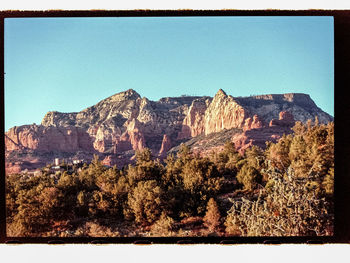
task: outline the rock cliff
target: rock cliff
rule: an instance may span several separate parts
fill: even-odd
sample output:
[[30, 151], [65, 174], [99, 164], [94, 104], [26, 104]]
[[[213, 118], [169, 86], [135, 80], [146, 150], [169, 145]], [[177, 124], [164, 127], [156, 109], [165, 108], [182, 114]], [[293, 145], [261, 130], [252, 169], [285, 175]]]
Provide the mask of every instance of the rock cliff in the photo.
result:
[[333, 117], [328, 114], [317, 107], [317, 106], [308, 94], [296, 93], [288, 93], [286, 94], [276, 94], [264, 95], [245, 97], [236, 97], [235, 100], [243, 107], [248, 110], [251, 114], [255, 114], [259, 115], [259, 117], [269, 123], [273, 119], [278, 119], [280, 111], [287, 111], [294, 116], [295, 120], [300, 121], [305, 123], [309, 119], [314, 120], [316, 115], [321, 123], [326, 123], [333, 120]]
[[245, 119], [250, 116], [249, 112], [240, 105], [235, 100], [232, 96], [228, 96], [224, 91], [220, 89], [215, 96], [207, 109], [205, 113], [204, 122], [204, 132], [206, 135], [214, 132], [218, 132], [224, 129], [238, 128], [242, 128], [245, 122]]
[[240, 153], [244, 153], [246, 149], [253, 145], [256, 145], [264, 149], [266, 141], [270, 141], [275, 142], [284, 134], [289, 134], [293, 131], [290, 129], [295, 125], [295, 121], [293, 115], [287, 111], [283, 111], [279, 113], [279, 118], [271, 120], [268, 126], [258, 125], [256, 127], [249, 129], [245, 129], [242, 133], [238, 133], [231, 137], [231, 141], [234, 141], [235, 147]]
[[5, 133], [5, 142], [6, 150], [10, 151], [28, 149], [47, 152], [53, 151], [74, 152], [82, 150], [83, 151], [93, 151], [92, 143], [92, 139], [85, 130], [78, 127], [72, 126], [61, 127], [37, 125], [25, 125], [11, 128], [8, 132]]
[[[317, 116], [321, 123], [332, 121], [332, 117], [318, 108], [309, 95], [292, 93], [286, 94], [278, 94], [244, 97], [232, 97], [220, 89], [213, 98], [209, 97], [187, 96], [162, 98], [158, 101], [151, 101], [146, 98], [142, 98], [135, 90], [129, 90], [118, 93], [101, 101], [95, 105], [75, 113], [48, 112], [43, 119], [41, 125], [25, 125], [11, 128], [5, 135], [6, 152], [21, 151], [32, 151], [36, 153], [53, 152], [57, 154], [83, 152], [88, 156], [97, 153], [103, 156], [105, 163], [112, 164], [118, 162], [122, 165], [125, 160], [129, 160], [134, 151], [149, 147], [155, 156], [165, 157], [170, 148], [199, 136], [206, 136], [230, 129], [240, 129], [242, 133], [233, 135], [232, 139], [236, 144], [237, 148], [244, 149], [252, 144], [261, 144], [270, 138], [278, 138], [281, 131], [288, 132], [295, 120], [304, 122]], [[43, 158], [39, 159], [38, 163], [51, 162]]]

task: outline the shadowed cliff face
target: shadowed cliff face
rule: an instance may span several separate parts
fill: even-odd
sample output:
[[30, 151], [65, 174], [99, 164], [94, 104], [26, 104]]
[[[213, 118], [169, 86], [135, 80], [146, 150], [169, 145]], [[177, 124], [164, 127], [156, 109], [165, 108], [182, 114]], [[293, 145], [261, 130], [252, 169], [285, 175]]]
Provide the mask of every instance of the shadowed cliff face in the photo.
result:
[[[271, 132], [279, 135], [279, 131], [290, 129], [290, 125], [295, 120], [304, 122], [317, 116], [321, 123], [333, 121], [332, 117], [318, 108], [309, 95], [292, 93], [288, 94], [266, 95], [234, 98], [220, 89], [214, 97], [204, 97], [186, 96], [170, 98], [163, 98], [158, 101], [152, 101], [142, 97], [134, 90], [127, 90], [105, 99], [93, 106], [76, 113], [48, 112], [43, 119], [41, 125], [25, 125], [11, 128], [5, 135], [6, 152], [31, 150], [38, 152], [74, 153], [78, 151], [90, 154], [97, 153], [107, 156], [108, 163], [112, 163], [118, 159], [125, 161], [137, 150], [147, 147], [151, 149], [153, 154], [162, 157], [172, 148], [185, 141], [200, 135], [206, 135], [232, 129], [242, 129], [241, 137], [235, 134], [237, 148], [244, 148], [254, 143], [254, 140], [248, 141], [242, 138], [249, 136], [249, 130], [253, 135], [258, 129], [269, 128]], [[255, 141], [262, 141], [274, 135], [270, 134]], [[282, 117], [279, 115], [284, 112]]]

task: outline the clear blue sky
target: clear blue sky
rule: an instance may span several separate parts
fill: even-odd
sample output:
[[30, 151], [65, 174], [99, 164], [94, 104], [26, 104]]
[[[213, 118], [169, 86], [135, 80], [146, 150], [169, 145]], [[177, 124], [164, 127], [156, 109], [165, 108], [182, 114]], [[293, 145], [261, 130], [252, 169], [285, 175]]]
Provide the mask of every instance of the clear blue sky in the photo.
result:
[[248, 96], [252, 94], [287, 93], [293, 92], [308, 93], [320, 108], [334, 116], [334, 46], [333, 17], [156, 17], [154, 18], [41, 18], [5, 19], [5, 131], [16, 125], [40, 123], [47, 111], [76, 112], [84, 109], [111, 95], [131, 88], [151, 100], [157, 100], [162, 97], [187, 95], [206, 95], [213, 96], [220, 88], [233, 96]]

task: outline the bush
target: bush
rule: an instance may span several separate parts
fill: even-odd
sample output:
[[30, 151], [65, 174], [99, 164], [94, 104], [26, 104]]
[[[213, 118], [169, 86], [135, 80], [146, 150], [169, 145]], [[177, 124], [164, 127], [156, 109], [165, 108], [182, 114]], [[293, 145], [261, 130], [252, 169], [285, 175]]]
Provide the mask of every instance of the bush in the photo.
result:
[[261, 176], [258, 170], [255, 168], [247, 164], [245, 164], [238, 173], [237, 176], [237, 181], [241, 184], [243, 185], [245, 190], [252, 190], [257, 184], [261, 182]]
[[232, 200], [233, 205], [229, 212], [225, 223], [227, 234], [247, 236], [294, 236], [333, 235], [333, 224], [334, 216], [331, 210], [330, 203], [323, 198], [319, 199], [315, 190], [307, 187], [306, 180], [295, 180], [291, 174], [285, 176], [274, 172], [270, 172], [269, 189], [271, 190], [266, 193], [261, 190], [257, 200], [251, 201], [242, 197], [241, 200]]
[[129, 193], [128, 198], [128, 204], [132, 211], [134, 215], [136, 223], [145, 224], [152, 223], [159, 218], [161, 211], [162, 204], [161, 197], [162, 191], [155, 180], [150, 180], [148, 181], [140, 181], [137, 185], [133, 190], [133, 191]]
[[173, 230], [175, 221], [170, 217], [163, 211], [159, 219], [152, 225], [151, 230], [151, 235], [154, 236], [171, 236], [175, 233], [174, 232]]
[[115, 237], [120, 236], [120, 233], [117, 231], [113, 231], [111, 228], [101, 225], [97, 222], [87, 222], [82, 226], [77, 228], [74, 234], [77, 236], [81, 236], [100, 237]]
[[207, 205], [207, 211], [203, 220], [204, 220], [204, 224], [208, 229], [211, 232], [215, 232], [220, 224], [220, 213], [217, 205], [214, 199], [212, 198], [210, 198]]

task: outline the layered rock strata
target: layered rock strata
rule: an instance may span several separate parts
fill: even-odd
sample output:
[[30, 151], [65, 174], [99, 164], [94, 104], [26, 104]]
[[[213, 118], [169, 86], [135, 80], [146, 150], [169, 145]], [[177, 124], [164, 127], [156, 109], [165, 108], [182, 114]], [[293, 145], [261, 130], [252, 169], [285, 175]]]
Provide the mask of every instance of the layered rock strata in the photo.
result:
[[[321, 123], [332, 121], [332, 117], [318, 108], [309, 95], [292, 93], [288, 94], [266, 95], [246, 97], [232, 97], [220, 89], [213, 98], [209, 97], [187, 96], [163, 98], [158, 101], [151, 101], [146, 98], [142, 98], [136, 91], [132, 90], [121, 92], [101, 101], [95, 105], [79, 112], [72, 113], [48, 112], [43, 119], [41, 125], [25, 125], [11, 128], [5, 135], [6, 152], [21, 151], [68, 153], [83, 152], [91, 155], [95, 153], [102, 155], [106, 163], [112, 164], [119, 160], [121, 164], [137, 151], [146, 147], [150, 148], [153, 154], [161, 157], [165, 157], [170, 148], [200, 135], [207, 135], [230, 129], [242, 129], [243, 133], [233, 138], [238, 148], [245, 148], [252, 144], [259, 144], [258, 129], [270, 129], [271, 137], [289, 128], [291, 123], [298, 120], [304, 122], [317, 116]], [[257, 133], [254, 140], [249, 140], [249, 134]], [[41, 158], [38, 163], [48, 161]], [[266, 136], [261, 136], [261, 141], [266, 139]]]

